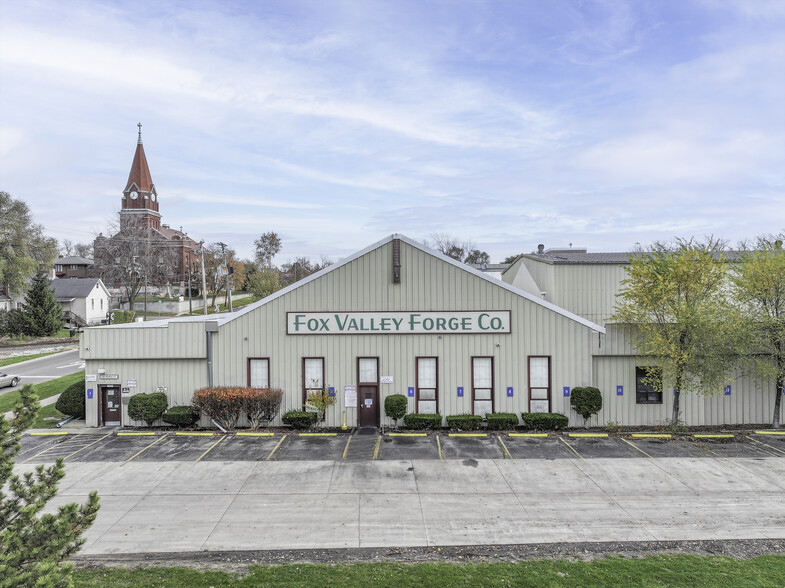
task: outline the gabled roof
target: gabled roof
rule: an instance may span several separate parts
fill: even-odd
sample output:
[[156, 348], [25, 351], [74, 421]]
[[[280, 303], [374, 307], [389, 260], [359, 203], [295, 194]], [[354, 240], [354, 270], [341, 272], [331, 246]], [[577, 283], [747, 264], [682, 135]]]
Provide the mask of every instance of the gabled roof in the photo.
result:
[[585, 251], [566, 252], [562, 251], [526, 254], [522, 255], [524, 257], [547, 263], [558, 264], [629, 264], [629, 258], [634, 253], [623, 252], [589, 253]]
[[154, 187], [149, 168], [142, 143], [140, 141], [137, 146], [126, 187], [124, 192], [128, 191], [133, 184], [137, 189], [144, 192], [148, 192], [152, 191]]
[[108, 292], [99, 278], [74, 278], [72, 279], [55, 279], [50, 284], [50, 288], [57, 299], [69, 300], [77, 298], [85, 298], [91, 293], [98, 283], [108, 296]]
[[394, 239], [399, 239], [403, 242], [492, 284], [497, 287], [502, 288], [533, 303], [546, 308], [569, 319], [600, 333], [606, 333], [604, 328], [586, 319], [499, 280], [489, 276], [480, 271], [431, 249], [414, 240], [399, 234], [393, 234], [301, 280], [233, 313], [206, 315], [115, 325], [101, 328], [157, 328], [166, 327], [171, 323], [216, 321], [219, 326], [237, 319], [254, 310], [271, 302], [337, 269], [390, 242]]
[[54, 265], [93, 265], [93, 260], [81, 257], [73, 256], [66, 257], [61, 257], [54, 260]]
[[394, 239], [398, 239], [407, 244], [486, 281], [537, 304], [601, 333], [606, 333], [604, 328], [586, 319], [499, 280], [439, 252], [431, 249], [416, 241], [400, 234], [393, 234], [372, 245], [285, 288], [253, 304], [249, 305], [235, 313], [223, 315], [212, 315], [221, 325], [227, 323], [302, 286], [327, 274], [390, 242]]

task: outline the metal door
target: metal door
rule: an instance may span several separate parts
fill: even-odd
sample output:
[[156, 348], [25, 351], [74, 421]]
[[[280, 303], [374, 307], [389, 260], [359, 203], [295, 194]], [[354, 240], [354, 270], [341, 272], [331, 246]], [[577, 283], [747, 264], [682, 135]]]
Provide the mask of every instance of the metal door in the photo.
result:
[[379, 419], [378, 394], [378, 386], [372, 385], [360, 385], [358, 397], [358, 415], [359, 413], [358, 424], [361, 427], [369, 426], [378, 427]]
[[120, 388], [115, 386], [110, 387], [104, 387], [102, 396], [103, 406], [103, 418], [104, 424], [120, 424], [121, 418], [121, 397]]

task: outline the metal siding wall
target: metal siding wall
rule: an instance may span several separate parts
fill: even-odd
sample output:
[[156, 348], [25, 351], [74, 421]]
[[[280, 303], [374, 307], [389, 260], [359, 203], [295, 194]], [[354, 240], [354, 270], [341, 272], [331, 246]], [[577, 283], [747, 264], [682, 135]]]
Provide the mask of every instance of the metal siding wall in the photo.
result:
[[[599, 426], [613, 421], [626, 426], [662, 424], [671, 417], [673, 402], [672, 388], [663, 389], [663, 404], [637, 404], [635, 393], [635, 367], [643, 363], [634, 357], [594, 357], [595, 385], [603, 392], [603, 408], [596, 419]], [[682, 418], [688, 425], [762, 424], [771, 422], [774, 399], [773, 385], [762, 384], [749, 377], [740, 377], [731, 383], [732, 391], [730, 397], [723, 394], [706, 396], [691, 392], [682, 393], [680, 398]], [[624, 385], [624, 396], [616, 396], [616, 385]]]
[[[214, 339], [215, 385], [245, 384], [247, 357], [270, 357], [271, 385], [285, 390], [285, 410], [301, 407], [301, 357], [325, 357], [326, 385], [335, 387], [339, 403], [327, 411], [327, 426], [339, 426], [345, 409], [349, 426], [356, 424], [356, 409], [343, 407], [343, 389], [346, 384], [356, 384], [356, 357], [379, 356], [379, 376], [393, 376], [394, 383], [380, 385], [380, 400], [392, 393], [407, 394], [407, 388], [415, 385], [415, 356], [435, 356], [439, 358], [439, 407], [442, 415], [471, 412], [471, 356], [494, 356], [495, 408], [497, 412], [521, 412], [527, 410], [526, 356], [531, 355], [552, 355], [554, 409], [569, 415], [569, 399], [562, 399], [562, 386], [588, 385], [592, 380], [590, 329], [419, 250], [401, 243], [402, 284], [391, 284], [391, 248], [388, 244], [223, 326]], [[511, 310], [513, 334], [509, 335], [308, 335], [286, 336], [286, 311], [487, 310]], [[514, 398], [506, 398], [506, 386], [514, 386]], [[415, 398], [409, 398], [409, 412], [415, 412]], [[464, 386], [464, 398], [457, 397], [457, 386]], [[382, 422], [391, 424], [381, 407]]]
[[[204, 324], [200, 321], [179, 322], [170, 322], [168, 326], [154, 327], [116, 327], [106, 326], [85, 329], [80, 341], [80, 357], [87, 360], [100, 359], [142, 359], [183, 358], [206, 358]], [[86, 351], [87, 346], [90, 350]]]
[[[86, 387], [94, 387], [96, 393], [92, 401], [87, 400], [86, 411], [86, 422], [88, 426], [97, 426], [98, 402], [97, 386], [115, 384], [123, 388], [128, 379], [137, 379], [137, 386], [131, 389], [131, 393], [122, 395], [124, 400], [136, 393], [153, 393], [159, 385], [166, 387], [170, 406], [191, 404], [194, 391], [207, 385], [207, 373], [205, 360], [186, 359], [182, 360], [147, 360], [142, 361], [136, 360], [86, 360], [85, 374], [97, 374], [99, 368], [104, 368], [107, 374], [119, 374], [119, 380], [102, 380], [86, 383]], [[133, 422], [129, 420], [127, 412], [127, 403], [125, 400], [122, 404], [123, 410], [123, 425], [135, 425], [144, 426], [145, 423]]]

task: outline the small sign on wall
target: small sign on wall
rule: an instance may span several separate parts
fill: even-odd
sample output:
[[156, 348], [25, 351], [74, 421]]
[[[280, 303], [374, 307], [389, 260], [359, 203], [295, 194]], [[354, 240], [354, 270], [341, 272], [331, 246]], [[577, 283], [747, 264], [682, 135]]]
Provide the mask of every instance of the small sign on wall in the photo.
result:
[[464, 388], [462, 387], [457, 387], [457, 396], [459, 397], [463, 397], [464, 395]]
[[730, 396], [731, 394], [731, 389], [732, 391], [731, 385], [727, 385], [724, 389], [724, 393], [726, 396]]
[[93, 392], [94, 392], [92, 388], [88, 388], [86, 392], [87, 392], [87, 397], [88, 399], [92, 399], [93, 397]]
[[623, 396], [624, 391], [624, 387], [622, 385], [618, 385], [617, 384], [616, 391], [617, 396]]
[[507, 397], [513, 397], [514, 393], [514, 391], [513, 387], [507, 387], [506, 392]]
[[380, 380], [381, 384], [393, 384], [393, 376], [381, 376]]
[[328, 387], [328, 396], [333, 397], [335, 396], [335, 388], [333, 387]]
[[345, 407], [357, 407], [357, 397], [355, 385], [347, 384], [344, 389], [345, 399]]
[[408, 397], [414, 397], [415, 395], [415, 388], [413, 387], [408, 387]]
[[565, 397], [569, 397], [570, 395], [570, 387], [565, 387], [567, 386], [563, 387], [563, 396]]
[[97, 382], [97, 375], [95, 374], [86, 374], [85, 377], [85, 381], [88, 382]]
[[126, 386], [129, 387], [136, 387], [137, 385], [137, 380], [135, 379], [130, 379], [126, 381]]

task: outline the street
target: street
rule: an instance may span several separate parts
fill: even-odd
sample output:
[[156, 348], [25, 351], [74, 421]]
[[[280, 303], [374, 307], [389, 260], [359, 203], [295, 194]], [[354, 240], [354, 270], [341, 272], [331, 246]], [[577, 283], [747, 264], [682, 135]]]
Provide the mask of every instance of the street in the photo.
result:
[[0, 389], [0, 395], [19, 389], [25, 384], [37, 384], [75, 373], [84, 369], [84, 361], [80, 360], [78, 348], [73, 350], [58, 353], [41, 358], [3, 367], [0, 367], [0, 371], [18, 375], [22, 378], [16, 387], [9, 387]]

